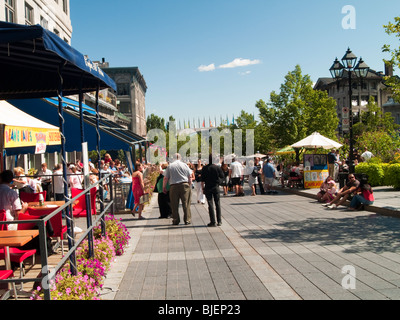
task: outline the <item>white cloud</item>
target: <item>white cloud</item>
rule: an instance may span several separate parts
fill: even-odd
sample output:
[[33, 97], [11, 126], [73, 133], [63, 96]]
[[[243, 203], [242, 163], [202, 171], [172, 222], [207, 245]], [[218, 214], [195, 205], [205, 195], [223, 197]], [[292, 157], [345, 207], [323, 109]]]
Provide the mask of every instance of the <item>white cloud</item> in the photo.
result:
[[240, 75], [248, 75], [252, 72], [250, 71], [247, 71], [243, 72], [239, 72]]
[[215, 64], [212, 64], [208, 65], [202, 65], [198, 67], [198, 71], [202, 72], [206, 72], [215, 70]]
[[[242, 67], [259, 64], [261, 63], [261, 61], [257, 59], [253, 60], [240, 58], [237, 58], [232, 61], [226, 64], [223, 64], [217, 67], [216, 67], [214, 63], [209, 65], [202, 65], [198, 67], [198, 71], [200, 72], [204, 72], [213, 71], [218, 68], [219, 69], [224, 69]], [[251, 72], [249, 71], [246, 72], [241, 74], [248, 74]]]
[[221, 65], [217, 68], [233, 68], [247, 66], [252, 65], [259, 64], [262, 62], [259, 60], [253, 60], [247, 59], [237, 58], [233, 60], [233, 61], [226, 64]]

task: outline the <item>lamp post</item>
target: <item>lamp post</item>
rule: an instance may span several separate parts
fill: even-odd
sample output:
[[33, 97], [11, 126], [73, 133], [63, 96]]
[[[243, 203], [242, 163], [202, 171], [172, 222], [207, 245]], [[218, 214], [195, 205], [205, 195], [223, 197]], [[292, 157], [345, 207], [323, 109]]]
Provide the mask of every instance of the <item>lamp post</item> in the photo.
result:
[[332, 77], [337, 80], [345, 79], [344, 71], [346, 70], [349, 84], [349, 132], [350, 138], [349, 145], [350, 149], [349, 154], [349, 173], [354, 173], [354, 154], [353, 123], [352, 100], [352, 73], [354, 72], [357, 78], [362, 79], [368, 75], [369, 70], [368, 66], [361, 57], [359, 61], [356, 65], [357, 58], [351, 51], [349, 47], [346, 53], [342, 59], [342, 63], [336, 58], [330, 70]]

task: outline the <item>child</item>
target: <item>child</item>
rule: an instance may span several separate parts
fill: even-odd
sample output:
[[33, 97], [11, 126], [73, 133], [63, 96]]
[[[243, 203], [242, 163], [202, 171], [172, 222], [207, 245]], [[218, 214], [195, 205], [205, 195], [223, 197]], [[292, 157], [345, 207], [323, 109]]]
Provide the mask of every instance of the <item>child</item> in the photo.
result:
[[320, 190], [317, 195], [317, 198], [319, 202], [325, 202], [324, 199], [324, 197], [329, 187], [328, 182], [334, 179], [330, 176], [328, 176], [322, 184], [321, 183]]
[[327, 182], [328, 186], [326, 190], [326, 192], [322, 198], [322, 201], [328, 203], [334, 199], [337, 193], [336, 184], [334, 180], [330, 180]]

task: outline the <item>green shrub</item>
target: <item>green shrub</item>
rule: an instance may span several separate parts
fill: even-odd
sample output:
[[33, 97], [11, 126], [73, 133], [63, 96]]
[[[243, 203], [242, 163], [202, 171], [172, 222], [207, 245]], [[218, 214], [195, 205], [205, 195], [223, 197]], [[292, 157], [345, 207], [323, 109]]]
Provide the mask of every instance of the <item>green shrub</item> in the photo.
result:
[[371, 186], [380, 186], [384, 184], [384, 172], [382, 164], [374, 163], [364, 163], [366, 162], [358, 164], [355, 168], [355, 173], [363, 173], [368, 175], [368, 181]]
[[385, 178], [384, 180], [386, 185], [391, 186], [392, 186], [396, 189], [400, 189], [400, 164], [398, 163], [394, 163], [396, 164], [391, 164], [386, 167], [388, 168], [385, 168]]

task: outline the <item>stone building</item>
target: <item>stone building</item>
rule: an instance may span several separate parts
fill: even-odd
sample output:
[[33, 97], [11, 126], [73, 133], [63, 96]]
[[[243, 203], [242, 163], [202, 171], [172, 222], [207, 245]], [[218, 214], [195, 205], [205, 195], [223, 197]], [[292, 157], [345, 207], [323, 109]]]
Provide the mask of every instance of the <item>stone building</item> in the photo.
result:
[[70, 7], [69, 0], [0, 0], [0, 21], [2, 21], [24, 25], [34, 25], [39, 24], [44, 28], [55, 33], [62, 39], [69, 44], [71, 44], [72, 30], [72, 26], [70, 16]]
[[[390, 90], [384, 83], [384, 76], [393, 76], [393, 69], [385, 65], [385, 73], [370, 69], [368, 76], [364, 79], [358, 79], [354, 73], [352, 76], [352, 109], [354, 116], [366, 110], [366, 106], [370, 97], [374, 97], [376, 104], [385, 112], [391, 112], [396, 122], [396, 114], [400, 114], [400, 105], [390, 105], [390, 108], [386, 108], [387, 104], [392, 100], [392, 94]], [[337, 102], [337, 113], [340, 121], [339, 124], [339, 130], [341, 133], [342, 113], [343, 107], [349, 107], [349, 89], [348, 74], [345, 70], [342, 79], [338, 80], [331, 78], [319, 78], [314, 87], [315, 90], [327, 91], [329, 96], [334, 98]], [[398, 121], [400, 121], [400, 115], [398, 115]]]
[[145, 97], [147, 90], [147, 85], [138, 67], [122, 67], [110, 68], [108, 63], [103, 59], [99, 66], [105, 72], [114, 80], [117, 86], [117, 101], [119, 112], [123, 114], [126, 117], [132, 119], [130, 130], [136, 134], [143, 137], [147, 136], [146, 121], [146, 110]]

